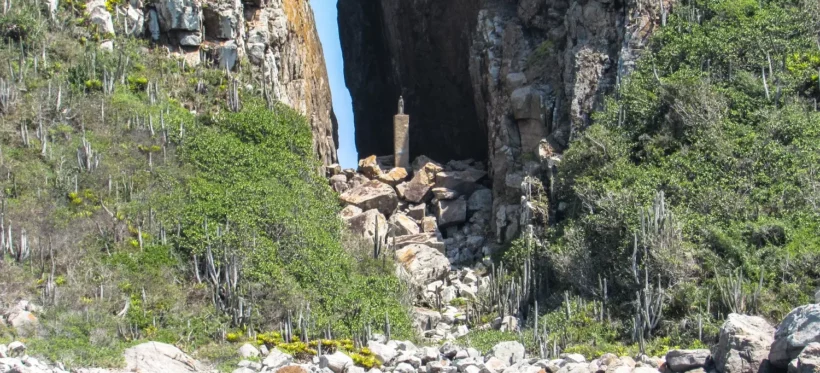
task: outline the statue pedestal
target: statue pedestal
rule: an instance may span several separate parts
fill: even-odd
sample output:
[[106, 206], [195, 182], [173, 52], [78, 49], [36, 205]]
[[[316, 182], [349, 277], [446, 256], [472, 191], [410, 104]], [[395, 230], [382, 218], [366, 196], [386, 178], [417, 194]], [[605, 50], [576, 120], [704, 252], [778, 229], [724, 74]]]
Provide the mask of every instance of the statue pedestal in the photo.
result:
[[394, 153], [395, 167], [410, 168], [409, 136], [409, 115], [402, 114], [394, 115]]

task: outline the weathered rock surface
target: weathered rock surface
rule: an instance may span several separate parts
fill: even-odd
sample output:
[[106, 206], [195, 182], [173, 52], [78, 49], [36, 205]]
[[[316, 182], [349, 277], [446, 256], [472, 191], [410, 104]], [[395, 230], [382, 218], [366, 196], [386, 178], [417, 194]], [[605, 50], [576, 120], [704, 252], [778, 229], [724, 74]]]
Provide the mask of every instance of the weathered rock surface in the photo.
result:
[[395, 190], [390, 186], [377, 180], [372, 180], [347, 191], [339, 197], [345, 203], [354, 205], [364, 210], [376, 209], [381, 213], [388, 216], [394, 212], [398, 205], [398, 197]]
[[803, 349], [797, 359], [793, 360], [790, 364], [788, 369], [789, 373], [815, 373], [820, 372], [820, 343], [816, 342], [812, 342]]
[[725, 373], [758, 373], [761, 366], [768, 357], [770, 347], [773, 341], [774, 329], [767, 321], [760, 317], [735, 314], [730, 314], [720, 330], [719, 343], [713, 349], [713, 358], [718, 372]]
[[802, 350], [811, 343], [816, 342], [820, 342], [820, 304], [812, 304], [796, 308], [789, 313], [780, 324], [774, 334], [774, 342], [771, 347], [771, 350], [768, 356], [769, 360], [774, 367], [783, 369], [787, 367], [790, 361], [798, 357]]
[[411, 275], [413, 280], [420, 285], [425, 285], [431, 282], [444, 277], [450, 271], [450, 263], [444, 255], [440, 251], [425, 245], [417, 244], [412, 244], [396, 251], [396, 255], [397, 259]]
[[126, 362], [126, 366], [125, 371], [131, 372], [152, 373], [172, 373], [201, 372], [206, 370], [201, 364], [174, 346], [168, 344], [157, 342], [147, 342], [125, 350], [124, 354]]
[[488, 357], [494, 357], [508, 364], [515, 364], [524, 358], [525, 352], [525, 347], [520, 343], [516, 341], [509, 341], [507, 342], [502, 342], [495, 345], [488, 354]]
[[673, 372], [686, 372], [698, 368], [705, 367], [711, 356], [711, 350], [703, 349], [701, 350], [672, 350], [667, 353], [666, 358], [666, 364]]

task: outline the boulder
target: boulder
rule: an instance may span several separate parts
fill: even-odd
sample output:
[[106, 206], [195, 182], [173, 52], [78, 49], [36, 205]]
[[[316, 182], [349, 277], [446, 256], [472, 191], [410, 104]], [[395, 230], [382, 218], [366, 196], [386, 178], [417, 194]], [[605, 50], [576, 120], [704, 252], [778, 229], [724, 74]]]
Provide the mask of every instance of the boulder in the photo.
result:
[[365, 369], [362, 367], [361, 367], [354, 365], [350, 364], [352, 365], [347, 365], [345, 369], [345, 373], [366, 373]]
[[383, 173], [375, 155], [372, 155], [359, 161], [358, 168], [358, 172], [371, 179], [374, 179]]
[[158, 342], [147, 342], [125, 350], [124, 355], [126, 363], [125, 371], [131, 372], [152, 373], [172, 373], [201, 372], [205, 371], [204, 367], [200, 363], [184, 353], [175, 346]]
[[445, 251], [445, 244], [436, 233], [421, 233], [419, 234], [395, 237], [395, 241], [389, 243], [393, 244], [397, 250], [413, 244], [419, 244], [431, 247], [442, 253]]
[[479, 366], [480, 370], [480, 373], [502, 373], [505, 369], [509, 367], [509, 363], [501, 359], [494, 356], [490, 356], [483, 364]]
[[386, 364], [390, 362], [398, 355], [398, 351], [396, 349], [375, 341], [369, 341], [367, 345], [374, 357], [378, 360], [383, 364]]
[[411, 365], [413, 368], [417, 368], [421, 366], [422, 360], [418, 357], [413, 354], [407, 352], [403, 352], [397, 356], [393, 362], [396, 364], [402, 364], [402, 363]]
[[115, 30], [111, 15], [106, 8], [106, 0], [92, 0], [86, 4], [86, 10], [88, 13], [88, 19], [91, 24], [95, 25], [99, 34], [104, 37], [110, 34], [114, 34]]
[[408, 216], [409, 216], [419, 222], [426, 216], [426, 204], [419, 204], [415, 205], [411, 205], [408, 209]]
[[705, 367], [711, 356], [710, 350], [706, 349], [699, 349], [697, 350], [670, 350], [666, 356], [666, 364], [673, 372], [686, 372], [693, 369]]
[[373, 180], [353, 188], [347, 191], [340, 196], [341, 201], [347, 204], [352, 204], [365, 210], [376, 209], [383, 214], [387, 216], [391, 215], [396, 209], [398, 205], [398, 197], [395, 190], [390, 186], [377, 180]]
[[797, 357], [806, 346], [813, 342], [820, 342], [820, 304], [811, 304], [796, 308], [790, 312], [780, 324], [774, 334], [774, 342], [768, 355], [770, 363], [777, 368], [783, 369], [787, 368], [789, 362]]
[[262, 365], [270, 370], [274, 370], [285, 366], [291, 363], [293, 360], [292, 356], [277, 349], [273, 348], [262, 362]]
[[329, 369], [335, 373], [343, 373], [348, 365], [353, 365], [353, 361], [351, 357], [339, 351], [332, 354], [321, 355], [320, 359], [320, 367]]
[[199, 46], [202, 42], [202, 38], [200, 32], [180, 32], [179, 37], [179, 42], [180, 46], [195, 47]]
[[360, 214], [363, 213], [363, 210], [357, 207], [352, 205], [349, 205], [342, 209], [342, 210], [339, 214], [339, 215], [343, 220], [347, 220]]
[[412, 244], [396, 251], [396, 255], [397, 259], [410, 274], [413, 281], [418, 285], [423, 286], [433, 281], [444, 278], [450, 270], [450, 263], [444, 255], [440, 251], [425, 245], [417, 244]]
[[378, 180], [390, 185], [395, 186], [403, 182], [407, 179], [408, 175], [406, 168], [397, 167], [399, 168], [393, 168], [386, 173], [379, 174], [377, 177]]
[[18, 341], [15, 341], [10, 343], [6, 349], [8, 351], [4, 352], [9, 356], [23, 356], [28, 348], [23, 343]]
[[423, 364], [427, 364], [428, 362], [438, 360], [440, 356], [438, 349], [433, 347], [423, 347], [417, 352], [416, 356], [420, 358]]
[[238, 52], [238, 48], [236, 42], [232, 40], [230, 40], [222, 43], [215, 47], [214, 46], [214, 51], [218, 65], [221, 70], [233, 70], [237, 63], [239, 57]]
[[413, 203], [418, 203], [425, 202], [430, 196], [431, 188], [436, 184], [436, 174], [442, 170], [442, 167], [432, 162], [426, 162], [418, 168], [414, 167], [414, 176], [407, 184], [404, 192], [406, 200]]
[[524, 359], [525, 351], [525, 347], [520, 343], [516, 341], [507, 341], [496, 344], [488, 353], [488, 357], [495, 357], [508, 364], [514, 364]]
[[393, 371], [395, 373], [415, 373], [417, 367], [412, 366], [412, 365], [405, 362], [402, 362], [397, 365]]
[[816, 342], [812, 342], [803, 349], [797, 359], [795, 359], [789, 367], [789, 373], [816, 373], [820, 372], [820, 343]]
[[154, 2], [159, 18], [159, 26], [162, 31], [180, 30], [187, 31], [196, 31], [200, 30], [202, 9], [200, 0], [158, 0]]
[[203, 10], [203, 19], [205, 26], [204, 30], [206, 35], [209, 39], [216, 39], [225, 40], [234, 39], [239, 36], [239, 24], [242, 19], [242, 14], [229, 3], [220, 1], [215, 3], [210, 3]]
[[25, 310], [13, 309], [8, 315], [8, 321], [10, 325], [16, 329], [20, 329], [36, 327], [39, 323], [38, 318], [31, 312]]
[[426, 217], [422, 218], [421, 223], [422, 232], [427, 233], [434, 233], [438, 232], [438, 225], [437, 221], [435, 217], [429, 216], [431, 217]]
[[436, 179], [435, 186], [438, 187], [451, 189], [465, 195], [469, 195], [481, 187], [476, 183], [481, 179], [485, 177], [488, 174], [484, 171], [472, 169], [464, 171], [454, 171], [440, 172], [436, 174]]
[[259, 357], [260, 353], [260, 351], [254, 346], [250, 344], [246, 343], [239, 348], [239, 355], [243, 358]]
[[560, 357], [565, 361], [568, 363], [576, 363], [574, 364], [586, 363], [586, 360], [584, 356], [580, 354], [574, 353], [568, 353], [564, 354], [561, 354]]
[[334, 176], [330, 177], [329, 182], [330, 185], [333, 190], [338, 193], [343, 193], [349, 189], [349, 186], [347, 182], [347, 176], [339, 174]]
[[434, 198], [440, 200], [450, 200], [458, 198], [461, 194], [459, 192], [451, 189], [446, 188], [434, 187], [432, 191]]
[[398, 213], [393, 215], [390, 219], [390, 226], [391, 232], [396, 236], [400, 236], [415, 235], [420, 233], [420, 228], [418, 224], [412, 219], [406, 215], [402, 213]]
[[459, 198], [459, 199], [447, 201], [447, 200], [436, 202], [436, 210], [438, 222], [438, 225], [444, 227], [464, 223], [467, 219], [467, 201], [463, 198]]
[[511, 95], [510, 98], [513, 114], [516, 120], [529, 119], [542, 119], [544, 112], [544, 107], [542, 95], [530, 86], [526, 86], [514, 90]]
[[712, 355], [717, 371], [721, 373], [757, 373], [769, 354], [769, 349], [773, 341], [774, 328], [763, 319], [759, 317], [736, 314], [730, 314], [720, 330], [718, 345], [713, 348]]
[[383, 241], [388, 233], [388, 221], [378, 210], [372, 209], [354, 216], [345, 220], [351, 232], [365, 239], [370, 240], [376, 237], [377, 233], [379, 240]]
[[442, 319], [442, 315], [437, 311], [419, 307], [415, 307], [412, 313], [413, 319], [413, 323], [416, 328], [421, 331], [433, 330], [436, 326]]
[[479, 189], [472, 194], [468, 200], [468, 211], [472, 212], [475, 211], [492, 211], [493, 197], [492, 190], [488, 189]]

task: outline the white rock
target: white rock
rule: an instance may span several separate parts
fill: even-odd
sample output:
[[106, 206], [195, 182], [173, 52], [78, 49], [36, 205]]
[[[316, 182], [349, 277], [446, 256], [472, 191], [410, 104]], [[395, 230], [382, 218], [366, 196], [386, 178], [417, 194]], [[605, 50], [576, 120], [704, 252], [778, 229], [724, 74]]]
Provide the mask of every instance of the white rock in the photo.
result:
[[774, 336], [775, 341], [772, 345], [769, 355], [769, 360], [772, 365], [778, 368], [786, 368], [790, 361], [798, 357], [803, 348], [813, 342], [820, 342], [820, 304], [811, 304], [795, 308], [790, 312], [780, 324], [777, 329]]
[[509, 364], [514, 364], [523, 359], [525, 354], [525, 347], [520, 343], [516, 341], [508, 341], [496, 344], [489, 352], [488, 356], [497, 358]]
[[168, 344], [157, 342], [148, 342], [126, 349], [124, 353], [126, 364], [126, 371], [137, 371], [141, 373], [174, 373], [197, 372], [203, 370], [202, 365], [197, 361], [193, 359], [174, 346]]
[[269, 370], [273, 370], [287, 365], [291, 363], [293, 359], [292, 356], [279, 350], [274, 348], [269, 353], [262, 363], [263, 366], [268, 367]]
[[509, 368], [509, 363], [506, 362], [494, 356], [492, 356], [484, 362], [483, 366], [479, 366], [481, 373], [499, 373], [504, 371], [508, 366]]
[[345, 373], [364, 373], [366, 372], [364, 368], [351, 364], [350, 364], [345, 367]]
[[324, 355], [320, 357], [320, 367], [324, 368], [328, 368], [335, 373], [343, 373], [348, 365], [353, 365], [353, 360], [347, 355], [339, 351], [329, 355]]
[[232, 373], [255, 373], [258, 371], [248, 368], [244, 367], [240, 367], [232, 371]]
[[10, 343], [7, 348], [7, 355], [12, 356], [23, 356], [27, 348], [24, 343], [17, 341], [13, 341], [15, 342]]
[[417, 356], [421, 359], [423, 364], [425, 364], [431, 361], [438, 360], [440, 355], [439, 350], [433, 347], [423, 347], [418, 351]]
[[8, 354], [8, 348], [6, 345], [2, 344], [0, 344], [0, 358], [4, 358], [8, 357], [7, 352]]
[[373, 354], [382, 364], [386, 364], [393, 360], [399, 353], [393, 348], [381, 343], [374, 341], [369, 341], [367, 346]]
[[260, 355], [260, 351], [257, 348], [250, 344], [246, 343], [239, 348], [239, 352], [240, 356], [244, 358], [257, 357]]
[[415, 373], [417, 368], [407, 363], [400, 363], [394, 368], [393, 372], [396, 373]]

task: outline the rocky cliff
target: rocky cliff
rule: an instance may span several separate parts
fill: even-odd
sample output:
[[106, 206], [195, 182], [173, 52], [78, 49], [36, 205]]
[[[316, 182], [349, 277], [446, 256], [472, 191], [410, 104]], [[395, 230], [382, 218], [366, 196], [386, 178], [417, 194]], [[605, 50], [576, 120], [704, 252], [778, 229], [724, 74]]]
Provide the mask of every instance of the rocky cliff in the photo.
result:
[[423, 0], [340, 0], [338, 4], [341, 40], [344, 53], [346, 82], [353, 98], [357, 146], [360, 154], [391, 155], [391, 116], [395, 113], [397, 96], [403, 95], [411, 122], [410, 137], [412, 158], [423, 154], [439, 161], [470, 158], [488, 162], [494, 193], [493, 224], [501, 239], [508, 239], [516, 233], [522, 217], [532, 212], [529, 202], [521, 199], [523, 192], [522, 182], [532, 176], [548, 185], [549, 176], [560, 161], [560, 153], [577, 134], [589, 124], [591, 113], [602, 104], [602, 95], [612, 90], [629, 70], [652, 31], [659, 27], [671, 5], [671, 0], [461, 0], [445, 1]]
[[[117, 8], [116, 20], [122, 18], [124, 22], [113, 22], [105, 0], [91, 0], [86, 5], [86, 12], [102, 34], [126, 33], [147, 38], [168, 48], [171, 53], [185, 59], [187, 63], [196, 65], [204, 63], [223, 69], [238, 70], [242, 60], [247, 59], [260, 76], [264, 77], [273, 98], [302, 112], [312, 124], [315, 154], [327, 165], [336, 161], [337, 128], [322, 47], [316, 29], [313, 14], [308, 0], [157, 0], [153, 1], [133, 0], [123, 9]], [[114, 48], [112, 42], [104, 42], [103, 47]]]

